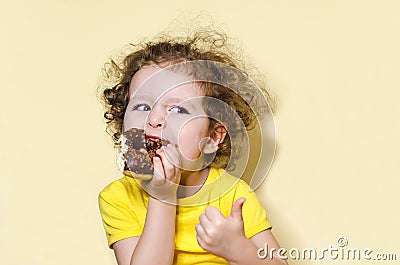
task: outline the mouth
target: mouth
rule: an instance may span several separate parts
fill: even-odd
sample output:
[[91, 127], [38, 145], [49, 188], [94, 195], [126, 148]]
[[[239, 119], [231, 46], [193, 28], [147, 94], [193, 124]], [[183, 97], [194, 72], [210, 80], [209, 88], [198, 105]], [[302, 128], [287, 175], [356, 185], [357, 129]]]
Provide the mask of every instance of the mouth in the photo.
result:
[[155, 139], [161, 140], [161, 137], [154, 135], [146, 134], [145, 137], [147, 139], [152, 139], [157, 140]]

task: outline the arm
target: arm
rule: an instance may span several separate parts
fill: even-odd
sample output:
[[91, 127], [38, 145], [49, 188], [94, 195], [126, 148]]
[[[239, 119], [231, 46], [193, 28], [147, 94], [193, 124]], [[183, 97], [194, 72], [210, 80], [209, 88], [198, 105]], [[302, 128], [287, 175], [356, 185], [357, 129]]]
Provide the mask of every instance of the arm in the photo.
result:
[[[134, 237], [121, 240], [113, 244], [113, 247], [116, 258], [119, 265], [137, 264], [172, 264], [174, 253], [175, 218], [176, 214], [176, 209], [174, 205], [169, 205], [151, 197], [150, 196], [147, 215], [143, 232], [140, 237]], [[153, 254], [157, 251], [156, 255]]]
[[[168, 265], [172, 264], [174, 256], [176, 207], [174, 203], [176, 200], [176, 189], [180, 179], [180, 171], [166, 159], [164, 149], [156, 151], [160, 158], [154, 156], [154, 174], [153, 179], [146, 184], [146, 191], [150, 194], [148, 204], [148, 206], [144, 228], [141, 236], [128, 238], [115, 242], [113, 246], [116, 258], [119, 265], [140, 264], [140, 265], [151, 264], [164, 264]], [[163, 202], [164, 200], [172, 204]]]
[[[271, 231], [272, 230], [265, 230], [248, 239], [244, 240], [240, 245], [240, 251], [241, 255], [235, 260], [230, 262], [231, 265], [247, 264], [262, 265], [287, 265], [287, 261], [279, 258], [277, 255], [277, 250], [280, 248]], [[265, 259], [258, 258], [258, 250], [265, 247], [266, 244], [268, 247], [268, 251], [273, 248], [276, 250], [272, 252], [274, 258], [270, 258], [269, 253]]]
[[242, 207], [245, 199], [240, 198], [232, 206], [231, 214], [227, 217], [223, 216], [221, 212], [216, 207], [207, 207], [205, 214], [200, 216], [200, 224], [196, 225], [197, 239], [200, 246], [207, 251], [225, 259], [232, 265], [249, 264], [259, 264], [280, 265], [287, 264], [286, 260], [282, 260], [274, 253], [272, 258], [262, 259], [258, 257], [258, 249], [268, 244], [269, 248], [274, 247], [278, 250], [279, 246], [272, 234], [270, 230], [266, 230], [259, 233], [249, 239], [245, 236], [243, 219], [242, 214]]

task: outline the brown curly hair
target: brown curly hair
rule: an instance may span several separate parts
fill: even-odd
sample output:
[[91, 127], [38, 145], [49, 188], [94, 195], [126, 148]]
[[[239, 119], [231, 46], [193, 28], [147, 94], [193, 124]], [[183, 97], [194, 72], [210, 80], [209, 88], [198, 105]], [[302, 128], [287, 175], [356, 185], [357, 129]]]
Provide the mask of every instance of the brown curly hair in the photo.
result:
[[[243, 76], [239, 76], [233, 71], [224, 71], [224, 73], [214, 65], [210, 64], [206, 71], [201, 71], [202, 77], [209, 75], [219, 76], [227, 86], [211, 82], [197, 81], [198, 85], [204, 92], [206, 97], [216, 98], [235, 110], [235, 117], [239, 116], [247, 130], [251, 130], [257, 122], [257, 117], [275, 110], [275, 103], [271, 95], [260, 81], [256, 84], [249, 82], [249, 76], [238, 55], [233, 53], [235, 49], [229, 49], [226, 34], [215, 30], [198, 30], [187, 38], [174, 37], [162, 34], [154, 40], [128, 46], [128, 51], [119, 64], [116, 59], [111, 59], [105, 64], [102, 72], [105, 83], [99, 89], [105, 110], [104, 117], [107, 123], [107, 132], [112, 136], [115, 147], [119, 147], [118, 140], [122, 132], [124, 115], [129, 101], [129, 89], [132, 76], [145, 65], [155, 64], [160, 66], [166, 64], [173, 65], [178, 63], [202, 60], [220, 63], [228, 66], [232, 69], [240, 70]], [[234, 158], [238, 157], [240, 146], [232, 146], [231, 135], [227, 134], [224, 140], [219, 146], [211, 165], [218, 168], [235, 167], [230, 157]], [[214, 127], [216, 123], [223, 120], [223, 126], [227, 127], [229, 132], [234, 134], [239, 133], [240, 127], [234, 117], [224, 117], [230, 112], [224, 111], [205, 100], [202, 104], [206, 114], [214, 117], [210, 119], [210, 129]], [[259, 98], [260, 90], [267, 100], [267, 105], [263, 104]], [[190, 74], [196, 78], [197, 69], [192, 69]], [[227, 87], [238, 87], [237, 92]], [[258, 99], [260, 104], [255, 103]]]

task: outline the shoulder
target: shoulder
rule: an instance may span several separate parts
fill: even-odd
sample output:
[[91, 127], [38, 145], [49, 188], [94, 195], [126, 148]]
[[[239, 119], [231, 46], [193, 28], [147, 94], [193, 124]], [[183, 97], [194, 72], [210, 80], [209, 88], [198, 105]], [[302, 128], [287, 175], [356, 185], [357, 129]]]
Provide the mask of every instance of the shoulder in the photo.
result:
[[125, 176], [108, 184], [102, 191], [101, 190], [98, 197], [99, 201], [116, 201], [125, 200], [131, 196], [132, 194], [136, 194], [141, 191], [140, 187], [137, 182], [133, 179], [128, 179], [130, 178]]
[[254, 192], [245, 181], [237, 177], [230, 174], [222, 169], [216, 169], [216, 173], [217, 171], [220, 175], [219, 184], [224, 186], [225, 187], [230, 187], [228, 194], [230, 193], [238, 195], [243, 195], [251, 193], [253, 194]]
[[218, 190], [220, 195], [219, 197], [220, 205], [227, 209], [225, 210], [229, 212], [233, 204], [237, 199], [242, 197], [246, 198], [247, 202], [246, 204], [250, 204], [254, 201], [258, 202], [257, 194], [253, 191], [245, 181], [232, 175], [228, 173], [222, 169], [213, 169], [212, 173], [220, 176], [213, 182], [214, 189]]
[[139, 184], [133, 179], [129, 179], [129, 177], [124, 177], [109, 184], [99, 193], [98, 200], [98, 204], [103, 224], [106, 234], [109, 246], [120, 240], [140, 235], [142, 231], [144, 222], [146, 215], [146, 206], [143, 194], [144, 191], [141, 189]]
[[113, 194], [118, 194], [123, 191], [126, 190], [126, 182], [123, 177], [120, 179], [116, 180], [107, 185], [106, 187], [101, 190], [99, 194], [99, 198], [107, 198], [111, 196]]

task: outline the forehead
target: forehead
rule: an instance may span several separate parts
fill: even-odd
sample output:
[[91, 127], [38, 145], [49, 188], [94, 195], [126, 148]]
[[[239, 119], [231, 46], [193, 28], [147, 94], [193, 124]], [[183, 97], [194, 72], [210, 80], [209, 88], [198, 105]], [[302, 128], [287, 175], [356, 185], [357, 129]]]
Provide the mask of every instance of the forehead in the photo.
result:
[[205, 96], [202, 89], [196, 84], [190, 76], [180, 73], [174, 72], [164, 68], [162, 68], [154, 64], [142, 67], [132, 78], [129, 89], [129, 96], [131, 100], [134, 97], [140, 97], [144, 96], [156, 99], [160, 98], [161, 96], [178, 97], [186, 99], [193, 97]]

